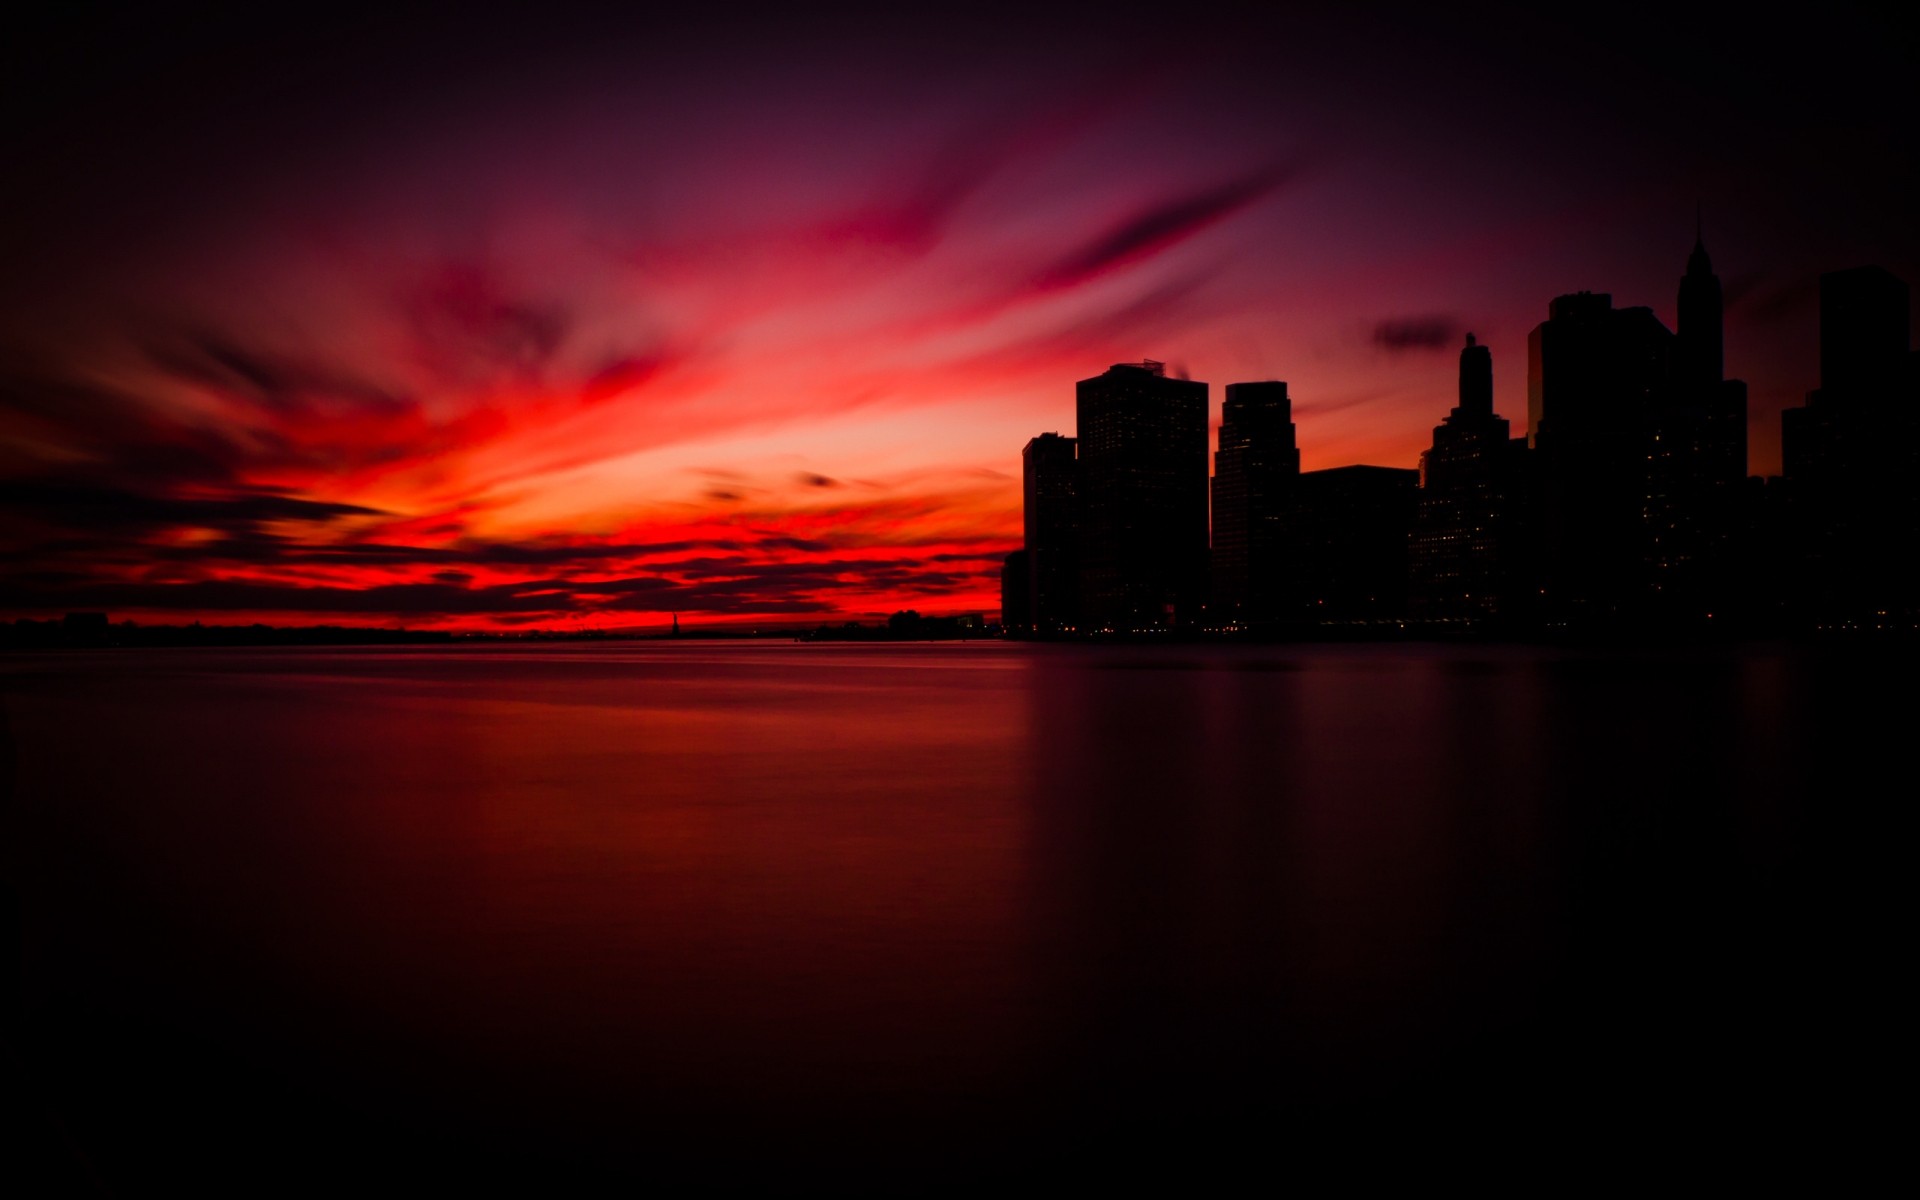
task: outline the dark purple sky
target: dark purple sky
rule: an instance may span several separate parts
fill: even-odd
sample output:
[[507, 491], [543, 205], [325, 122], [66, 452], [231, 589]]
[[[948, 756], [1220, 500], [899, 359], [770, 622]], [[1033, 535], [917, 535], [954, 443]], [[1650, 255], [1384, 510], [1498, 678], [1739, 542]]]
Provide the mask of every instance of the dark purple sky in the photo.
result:
[[362, 15], [347, 7], [41, 15], [14, 29], [4, 45], [7, 188], [0, 202], [0, 541], [13, 615], [98, 606], [137, 616], [476, 624], [663, 624], [672, 610], [727, 620], [995, 607], [994, 564], [1018, 536], [1017, 449], [1034, 432], [1072, 429], [1072, 383], [1117, 361], [1154, 356], [1213, 384], [1276, 376], [1292, 384], [1305, 465], [1411, 464], [1451, 402], [1455, 349], [1469, 328], [1494, 350], [1497, 408], [1524, 425], [1525, 336], [1555, 294], [1590, 288], [1671, 319], [1698, 201], [1729, 298], [1728, 367], [1753, 385], [1753, 470], [1777, 470], [1778, 412], [1815, 384], [1817, 274], [1873, 261], [1920, 280], [1913, 53], [1887, 18], [1832, 4], [1792, 23], [1642, 10], [1440, 8], [1329, 19], [1313, 8], [971, 6], [952, 20], [902, 8], [714, 6], [701, 18], [547, 4], [481, 15], [451, 8]]

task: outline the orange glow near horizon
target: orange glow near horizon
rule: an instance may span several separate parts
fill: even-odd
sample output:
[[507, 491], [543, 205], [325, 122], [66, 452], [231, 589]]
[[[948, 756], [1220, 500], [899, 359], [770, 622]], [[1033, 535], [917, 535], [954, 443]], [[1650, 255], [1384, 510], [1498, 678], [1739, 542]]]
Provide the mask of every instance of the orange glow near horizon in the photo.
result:
[[[737, 63], [711, 50], [642, 83], [626, 63], [583, 57], [569, 79], [500, 92], [467, 78], [437, 81], [453, 91], [295, 156], [220, 150], [218, 187], [156, 151], [125, 171], [176, 201], [151, 227], [77, 217], [69, 243], [22, 259], [0, 302], [0, 544], [11, 565], [0, 616], [44, 618], [79, 608], [147, 622], [339, 623], [455, 629], [602, 628], [872, 620], [896, 611], [996, 612], [999, 560], [1020, 543], [1020, 447], [1038, 432], [1074, 432], [1074, 381], [1147, 357], [1210, 384], [1215, 421], [1228, 382], [1288, 380], [1306, 470], [1363, 462], [1411, 468], [1454, 401], [1456, 351], [1468, 329], [1494, 352], [1496, 408], [1524, 433], [1527, 334], [1555, 294], [1591, 287], [1671, 318], [1697, 194], [1626, 188], [1599, 198], [1546, 170], [1512, 184], [1510, 155], [1528, 122], [1458, 145], [1445, 107], [1414, 108], [1384, 93], [1336, 119], [1281, 82], [1255, 106], [1236, 89], [1271, 84], [1191, 66], [1146, 71], [1133, 44], [1066, 63], [1015, 61], [997, 75], [963, 52], [917, 60], [919, 74], [828, 72], [768, 51]], [[1778, 412], [1811, 385], [1807, 274], [1796, 264], [1764, 277], [1737, 230], [1714, 249], [1729, 284], [1728, 373], [1751, 380], [1753, 470], [1778, 470]], [[49, 213], [69, 198], [37, 175], [25, 182]]]

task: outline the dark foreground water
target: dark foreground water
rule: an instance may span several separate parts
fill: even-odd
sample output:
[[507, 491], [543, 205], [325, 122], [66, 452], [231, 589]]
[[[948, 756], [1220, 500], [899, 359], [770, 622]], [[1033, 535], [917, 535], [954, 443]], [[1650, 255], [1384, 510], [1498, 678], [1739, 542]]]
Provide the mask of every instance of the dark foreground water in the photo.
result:
[[1609, 653], [1461, 647], [1149, 648], [674, 643], [416, 650], [198, 650], [18, 655], [0, 660], [7, 726], [6, 867], [17, 968], [8, 983], [18, 1156], [58, 1185], [125, 1195], [545, 1184], [820, 1185], [907, 1192], [1030, 1181], [1198, 1180], [1251, 1167], [1269, 1184], [1314, 1163], [1348, 1170], [1551, 1161], [1551, 1180], [1678, 1157], [1711, 1175], [1813, 1160], [1835, 1170], [1894, 1127], [1871, 1082], [1895, 1071], [1895, 980], [1911, 951], [1901, 831], [1913, 799], [1910, 659], [1783, 649]]

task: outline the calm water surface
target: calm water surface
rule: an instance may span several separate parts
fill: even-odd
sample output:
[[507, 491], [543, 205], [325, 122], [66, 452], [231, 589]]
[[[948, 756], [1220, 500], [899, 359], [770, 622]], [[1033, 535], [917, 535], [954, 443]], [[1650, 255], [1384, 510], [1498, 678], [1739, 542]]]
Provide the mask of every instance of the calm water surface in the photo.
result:
[[1907, 792], [1910, 660], [1785, 649], [1601, 652], [1473, 647], [1132, 648], [682, 642], [429, 649], [198, 650], [20, 654], [0, 660], [11, 766], [5, 813], [18, 954], [10, 1007], [32, 1142], [55, 1175], [117, 1192], [329, 1189], [358, 1181], [798, 1183], [908, 1190], [1037, 1170], [1067, 1178], [1244, 1167], [1341, 1145], [1403, 1146], [1419, 1139], [1506, 1159], [1521, 1145], [1580, 1155], [1723, 1151], [1874, 1128], [1850, 1081], [1879, 1054], [1896, 897], [1889, 820]]

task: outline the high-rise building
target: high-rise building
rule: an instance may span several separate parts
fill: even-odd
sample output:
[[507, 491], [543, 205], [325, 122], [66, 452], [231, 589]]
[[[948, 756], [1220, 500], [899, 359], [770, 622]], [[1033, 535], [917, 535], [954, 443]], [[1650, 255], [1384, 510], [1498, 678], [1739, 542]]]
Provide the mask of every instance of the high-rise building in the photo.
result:
[[1458, 404], [1434, 431], [1432, 446], [1422, 454], [1410, 557], [1409, 612], [1426, 619], [1483, 620], [1517, 616], [1521, 542], [1520, 513], [1524, 444], [1512, 441], [1509, 422], [1493, 412], [1491, 352], [1469, 333], [1459, 363]]
[[1901, 411], [1911, 407], [1910, 304], [1908, 286], [1883, 268], [1868, 266], [1822, 275], [1819, 288], [1820, 386], [1809, 394], [1805, 407], [1783, 412], [1783, 474], [1800, 488], [1823, 485], [1830, 477], [1838, 486], [1866, 460], [1875, 457], [1873, 442], [1899, 424]]
[[1082, 627], [1094, 631], [1134, 632], [1197, 625], [1205, 602], [1208, 570], [1208, 386], [1202, 382], [1168, 378], [1161, 363], [1150, 361], [1116, 365], [1100, 376], [1080, 381], [1076, 388], [1081, 492], [1080, 597]]
[[1699, 621], [1736, 606], [1746, 588], [1736, 564], [1747, 466], [1746, 384], [1724, 378], [1723, 292], [1699, 232], [1680, 284], [1670, 386], [1655, 410], [1648, 454], [1647, 523], [1650, 542], [1649, 575], [1650, 602], [1666, 620]]
[[1606, 623], [1640, 616], [1655, 585], [1649, 514], [1657, 505], [1652, 465], [1655, 432], [1669, 393], [1674, 335], [1645, 307], [1614, 309], [1610, 295], [1583, 292], [1555, 298], [1547, 319], [1530, 336], [1529, 399], [1532, 444], [1537, 452], [1542, 546], [1539, 581], [1542, 615], [1551, 622]]
[[1920, 626], [1920, 459], [1920, 377], [1911, 349], [1909, 292], [1906, 283], [1877, 266], [1824, 274], [1820, 282], [1821, 381], [1803, 407], [1783, 412], [1782, 448], [1791, 544], [1789, 574], [1795, 585], [1793, 601], [1803, 618], [1823, 624]]
[[1079, 622], [1079, 548], [1081, 513], [1081, 484], [1076, 439], [1046, 432], [1028, 441], [1022, 453], [1025, 548], [1029, 557], [1026, 567], [1029, 595], [1024, 607], [1035, 633], [1049, 637], [1074, 630]]
[[1527, 473], [1538, 482], [1534, 544], [1539, 552], [1533, 596], [1542, 618], [1554, 623], [1702, 623], [1723, 615], [1750, 589], [1743, 544], [1748, 526], [1746, 385], [1724, 377], [1723, 291], [1699, 231], [1679, 285], [1677, 332], [1671, 332], [1646, 308], [1615, 309], [1607, 295], [1582, 292], [1557, 298], [1529, 341], [1529, 431], [1537, 456]]
[[1291, 566], [1307, 620], [1317, 622], [1367, 622], [1396, 620], [1406, 616], [1409, 545], [1419, 474], [1416, 470], [1357, 465], [1302, 473], [1298, 480], [1294, 505]]
[[1705, 247], [1702, 234], [1696, 230], [1696, 240], [1679, 287], [1675, 358], [1675, 377], [1680, 386], [1689, 390], [1709, 388], [1724, 379], [1723, 291]]
[[1290, 586], [1288, 528], [1300, 463], [1286, 382], [1266, 381], [1226, 385], [1213, 482], [1211, 623], [1260, 626], [1293, 614], [1296, 600]]

